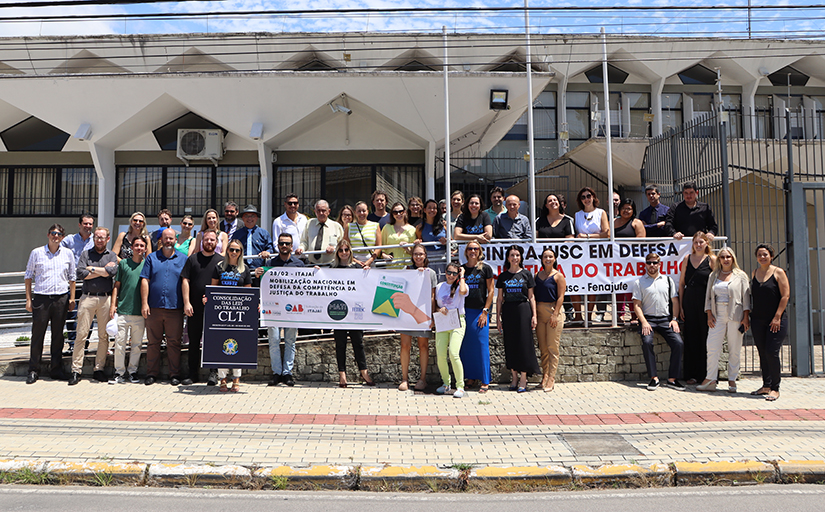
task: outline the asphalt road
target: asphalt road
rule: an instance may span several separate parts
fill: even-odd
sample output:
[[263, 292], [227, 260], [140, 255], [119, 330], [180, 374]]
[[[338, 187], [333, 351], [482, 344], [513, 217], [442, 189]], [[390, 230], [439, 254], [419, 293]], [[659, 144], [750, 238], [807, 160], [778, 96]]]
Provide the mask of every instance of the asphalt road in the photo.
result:
[[150, 510], [154, 512], [178, 512], [182, 510], [242, 510], [246, 512], [281, 510], [305, 512], [386, 511], [401, 507], [407, 510], [425, 510], [429, 512], [499, 512], [507, 508], [525, 511], [583, 512], [588, 511], [633, 512], [657, 510], [694, 512], [698, 510], [722, 510], [822, 512], [825, 495], [825, 486], [811, 485], [764, 485], [746, 488], [706, 487], [514, 494], [459, 494], [336, 492], [261, 492], [196, 489], [55, 487], [47, 486], [0, 486], [0, 511], [81, 510], [88, 512], [110, 512], [114, 510]]

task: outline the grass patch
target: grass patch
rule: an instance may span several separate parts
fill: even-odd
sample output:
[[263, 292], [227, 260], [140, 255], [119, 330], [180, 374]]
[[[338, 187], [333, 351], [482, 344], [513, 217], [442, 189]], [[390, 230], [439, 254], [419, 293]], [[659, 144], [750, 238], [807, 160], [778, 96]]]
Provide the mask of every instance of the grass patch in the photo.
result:
[[289, 478], [287, 476], [279, 475], [273, 475], [271, 478], [272, 487], [276, 490], [286, 490], [288, 486], [289, 482]]

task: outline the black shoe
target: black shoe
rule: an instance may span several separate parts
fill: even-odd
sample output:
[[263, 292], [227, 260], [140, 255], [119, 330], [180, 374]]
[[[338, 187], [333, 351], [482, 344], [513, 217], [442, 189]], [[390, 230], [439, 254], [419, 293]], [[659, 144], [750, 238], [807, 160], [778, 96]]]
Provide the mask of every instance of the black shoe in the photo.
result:
[[26, 384], [31, 384], [35, 383], [38, 379], [38, 373], [34, 371], [30, 371], [26, 381]]
[[171, 385], [173, 386], [177, 386], [181, 384], [181, 382], [179, 378], [177, 377], [171, 377], [170, 382]]
[[68, 381], [68, 385], [71, 386], [78, 384], [80, 381], [80, 374], [76, 372], [72, 372], [71, 376]]
[[135, 374], [130, 374], [127, 372], [126, 376], [126, 380], [127, 380], [131, 383], [139, 383], [140, 381], [139, 377]]
[[213, 368], [214, 369], [210, 369], [209, 378], [208, 376], [207, 382], [207, 386], [216, 386], [218, 382], [217, 371], [217, 370]]
[[667, 386], [668, 387], [677, 390], [682, 391], [686, 390], [686, 387], [677, 380], [675, 378], [673, 382], [672, 382], [668, 380], [666, 384]]
[[656, 390], [659, 387], [660, 381], [656, 379], [651, 379], [650, 383], [647, 386], [647, 390], [652, 391]]
[[290, 374], [285, 374], [282, 379], [285, 384], [290, 387], [293, 387], [295, 384], [295, 382], [292, 375]]
[[49, 375], [52, 380], [61, 381], [65, 381], [67, 380], [67, 376], [61, 371], [60, 372], [52, 373]]
[[105, 377], [105, 373], [101, 370], [97, 370], [99, 371], [95, 371], [93, 375], [94, 379], [100, 382], [107, 382], [108, 379]]
[[180, 383], [181, 385], [188, 386], [193, 384], [193, 380], [189, 378], [186, 378], [180, 381]]
[[281, 380], [280, 375], [276, 374], [273, 374], [270, 383], [267, 385], [272, 386], [277, 386], [280, 382]]
[[156, 377], [152, 376], [147, 376], [145, 380], [144, 379], [144, 384], [147, 386], [154, 384], [156, 381]]

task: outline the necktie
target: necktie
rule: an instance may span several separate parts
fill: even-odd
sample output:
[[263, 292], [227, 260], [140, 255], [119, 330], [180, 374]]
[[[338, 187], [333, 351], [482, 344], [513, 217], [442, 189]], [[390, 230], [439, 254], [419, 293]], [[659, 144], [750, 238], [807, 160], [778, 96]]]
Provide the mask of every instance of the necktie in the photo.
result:
[[[322, 221], [319, 225], [318, 233], [316, 237], [315, 245], [314, 250], [319, 252], [322, 248], [323, 236], [325, 225]], [[322, 255], [316, 253], [315, 257], [316, 261], [320, 261]]]
[[253, 235], [255, 228], [253, 228], [248, 230], [248, 234], [246, 252], [247, 255], [250, 255], [257, 254], [253, 252], [252, 244], [253, 236]]

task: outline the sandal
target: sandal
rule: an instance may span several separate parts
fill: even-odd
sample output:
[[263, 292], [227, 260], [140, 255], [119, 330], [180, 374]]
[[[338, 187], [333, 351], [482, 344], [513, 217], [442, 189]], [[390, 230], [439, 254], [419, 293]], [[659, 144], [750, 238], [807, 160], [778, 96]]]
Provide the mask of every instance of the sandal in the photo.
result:
[[219, 391], [222, 392], [228, 392], [229, 390], [225, 381], [220, 382], [220, 386]]
[[768, 395], [770, 391], [770, 389], [768, 388], [762, 387], [754, 391], [750, 392], [750, 395], [755, 396]]
[[407, 380], [403, 381], [399, 384], [398, 389], [400, 391], [407, 391], [409, 388]]
[[237, 383], [233, 383], [232, 387], [230, 389], [231, 392], [236, 393], [240, 391], [240, 387], [239, 383], [235, 382]]
[[482, 393], [487, 393], [489, 390], [489, 386], [487, 385], [481, 385], [481, 386], [478, 392], [484, 394]]
[[765, 395], [765, 400], [771, 402], [777, 401], [779, 397], [779, 393], [777, 390], [776, 394], [777, 393], [776, 395], [772, 395], [772, 394]]

